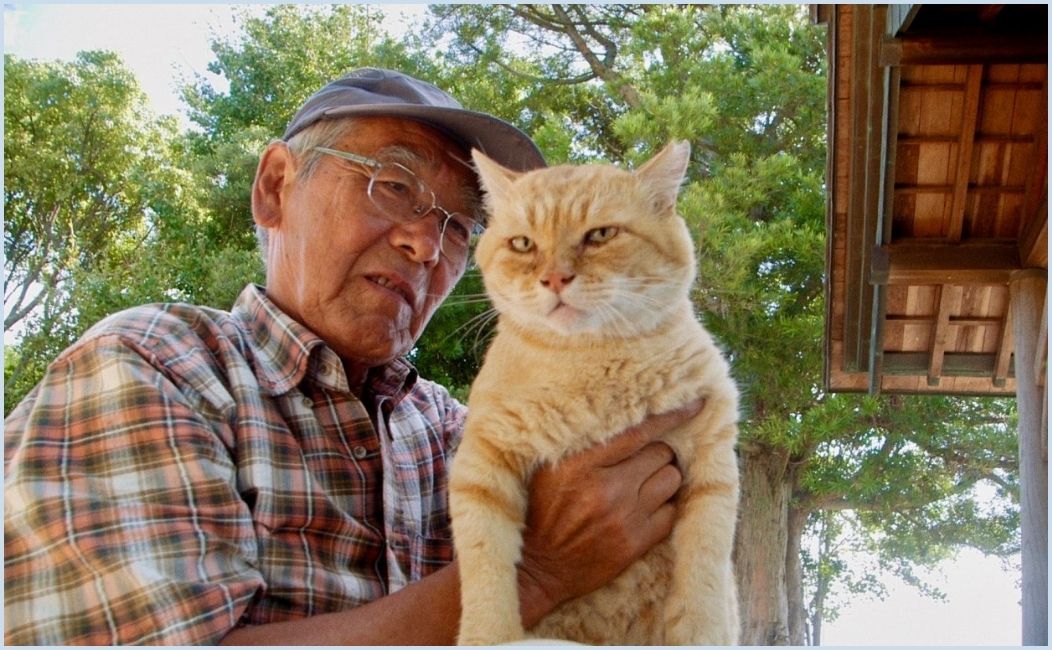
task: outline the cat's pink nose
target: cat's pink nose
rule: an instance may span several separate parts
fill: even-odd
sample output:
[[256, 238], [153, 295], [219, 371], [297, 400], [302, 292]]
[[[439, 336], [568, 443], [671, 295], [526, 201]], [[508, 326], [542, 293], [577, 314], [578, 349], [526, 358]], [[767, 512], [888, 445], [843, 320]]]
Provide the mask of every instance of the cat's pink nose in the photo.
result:
[[577, 276], [573, 275], [566, 275], [556, 272], [549, 272], [546, 276], [542, 277], [540, 281], [542, 285], [548, 288], [556, 294], [558, 294]]

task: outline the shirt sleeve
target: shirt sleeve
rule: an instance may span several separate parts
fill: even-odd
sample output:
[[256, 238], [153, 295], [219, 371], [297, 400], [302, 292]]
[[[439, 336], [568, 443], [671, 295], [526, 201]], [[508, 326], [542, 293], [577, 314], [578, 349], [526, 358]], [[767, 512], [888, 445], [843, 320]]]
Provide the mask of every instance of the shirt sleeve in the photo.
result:
[[255, 566], [254, 528], [248, 508], [238, 493], [228, 423], [209, 420], [200, 395], [143, 348], [116, 335], [106, 335], [78, 344], [52, 364], [41, 383], [5, 424], [5, 640], [7, 644], [214, 644], [235, 625], [263, 581]]

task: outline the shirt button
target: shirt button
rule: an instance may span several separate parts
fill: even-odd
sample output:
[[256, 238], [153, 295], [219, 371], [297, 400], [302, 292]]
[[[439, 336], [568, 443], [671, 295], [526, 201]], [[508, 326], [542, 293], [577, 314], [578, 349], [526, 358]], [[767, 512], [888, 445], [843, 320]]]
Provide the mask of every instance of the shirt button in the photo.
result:
[[368, 454], [368, 450], [363, 446], [355, 446], [353, 450], [354, 457], [357, 459], [361, 459], [365, 458]]
[[323, 364], [320, 369], [321, 375], [326, 376], [330, 375], [333, 372], [332, 367], [328, 364]]
[[303, 397], [301, 401], [302, 406], [309, 409], [313, 406], [313, 403], [311, 399], [307, 397]]

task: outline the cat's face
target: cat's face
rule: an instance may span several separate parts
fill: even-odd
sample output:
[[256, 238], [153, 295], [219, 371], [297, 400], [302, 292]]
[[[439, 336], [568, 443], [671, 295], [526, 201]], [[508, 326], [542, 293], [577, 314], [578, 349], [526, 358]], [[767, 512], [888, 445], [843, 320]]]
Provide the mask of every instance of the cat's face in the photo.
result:
[[566, 335], [589, 334], [626, 338], [652, 330], [686, 296], [695, 274], [693, 247], [684, 221], [675, 214], [675, 201], [689, 155], [687, 143], [671, 144], [636, 172], [628, 172], [609, 165], [561, 166], [519, 174], [502, 168], [476, 151], [474, 155], [490, 213], [490, 222], [477, 247], [476, 257], [492, 302], [504, 317], [536, 332]]

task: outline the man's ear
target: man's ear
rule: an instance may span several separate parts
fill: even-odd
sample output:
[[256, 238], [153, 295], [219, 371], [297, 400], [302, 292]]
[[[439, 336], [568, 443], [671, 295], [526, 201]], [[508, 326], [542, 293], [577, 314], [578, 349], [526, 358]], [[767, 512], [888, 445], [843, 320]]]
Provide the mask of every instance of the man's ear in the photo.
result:
[[281, 222], [288, 196], [287, 190], [295, 180], [296, 164], [286, 142], [276, 141], [269, 144], [260, 159], [252, 188], [251, 207], [255, 223], [266, 228], [274, 227]]

